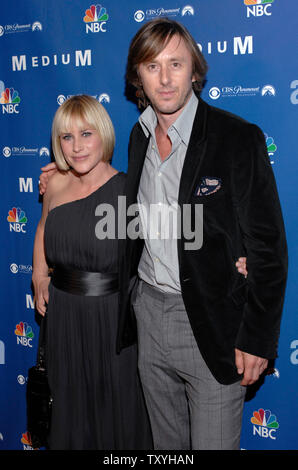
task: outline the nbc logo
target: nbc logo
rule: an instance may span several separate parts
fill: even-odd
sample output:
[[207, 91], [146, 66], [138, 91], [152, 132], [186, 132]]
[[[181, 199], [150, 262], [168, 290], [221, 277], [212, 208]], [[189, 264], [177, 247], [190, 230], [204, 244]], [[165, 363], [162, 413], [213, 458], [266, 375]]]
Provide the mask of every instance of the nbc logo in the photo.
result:
[[2, 113], [5, 114], [5, 113], [12, 114], [19, 114], [19, 112], [18, 107], [21, 100], [19, 96], [18, 91], [14, 90], [14, 88], [5, 88], [3, 81], [0, 81], [0, 103], [2, 106]]
[[21, 443], [22, 441], [23, 446], [23, 450], [33, 450], [32, 444], [31, 437], [30, 433], [27, 430], [27, 432], [22, 434]]
[[22, 209], [14, 207], [8, 212], [7, 220], [9, 224], [10, 231], [26, 233], [25, 226], [28, 220], [25, 213]]
[[253, 435], [258, 435], [263, 438], [268, 438], [275, 440], [276, 438], [275, 434], [277, 429], [280, 427], [276, 419], [276, 416], [272, 414], [270, 410], [259, 409], [259, 410], [254, 412], [250, 422], [253, 424]]
[[16, 325], [15, 334], [17, 337], [17, 344], [22, 344], [20, 345], [28, 347], [27, 346], [31, 348], [32, 346], [31, 342], [34, 337], [34, 334], [32, 330], [32, 327], [25, 322], [20, 322], [20, 323]]
[[247, 9], [247, 17], [248, 19], [250, 16], [259, 17], [264, 15], [268, 16], [272, 16], [271, 7], [274, 0], [244, 0], [244, 5], [246, 5]]
[[99, 4], [95, 5], [91, 5], [90, 8], [85, 11], [85, 15], [83, 19], [83, 20], [86, 24], [86, 33], [88, 34], [89, 30], [93, 33], [104, 32], [106, 32], [106, 28], [105, 28], [107, 20], [108, 20], [109, 16], [107, 13], [106, 8]]
[[268, 155], [270, 159], [271, 164], [274, 164], [274, 160], [273, 158], [275, 153], [277, 149], [277, 147], [275, 143], [274, 144], [274, 139], [266, 134], [265, 133], [265, 137], [267, 149]]

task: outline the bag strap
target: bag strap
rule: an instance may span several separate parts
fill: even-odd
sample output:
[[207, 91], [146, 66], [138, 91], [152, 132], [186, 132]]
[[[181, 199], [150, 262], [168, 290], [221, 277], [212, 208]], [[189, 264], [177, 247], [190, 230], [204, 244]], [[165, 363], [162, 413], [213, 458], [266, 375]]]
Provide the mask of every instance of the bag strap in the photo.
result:
[[46, 364], [45, 363], [45, 358], [46, 340], [46, 336], [47, 316], [47, 309], [45, 313], [45, 314], [42, 318], [40, 325], [39, 340], [38, 344], [37, 361], [37, 365], [41, 368], [45, 369]]

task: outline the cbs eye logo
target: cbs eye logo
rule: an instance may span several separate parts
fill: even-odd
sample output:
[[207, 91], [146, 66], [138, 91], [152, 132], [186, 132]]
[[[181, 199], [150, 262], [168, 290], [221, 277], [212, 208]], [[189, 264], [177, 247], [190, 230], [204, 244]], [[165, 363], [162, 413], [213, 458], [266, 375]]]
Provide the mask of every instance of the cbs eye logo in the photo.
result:
[[11, 151], [10, 147], [4, 147], [2, 152], [4, 157], [8, 158], [9, 157], [11, 156]]
[[136, 22], [141, 22], [143, 21], [145, 17], [145, 13], [141, 10], [139, 10], [134, 13], [134, 18]]
[[221, 93], [219, 89], [219, 88], [216, 87], [212, 87], [209, 91], [209, 97], [214, 100], [218, 99], [220, 97]]

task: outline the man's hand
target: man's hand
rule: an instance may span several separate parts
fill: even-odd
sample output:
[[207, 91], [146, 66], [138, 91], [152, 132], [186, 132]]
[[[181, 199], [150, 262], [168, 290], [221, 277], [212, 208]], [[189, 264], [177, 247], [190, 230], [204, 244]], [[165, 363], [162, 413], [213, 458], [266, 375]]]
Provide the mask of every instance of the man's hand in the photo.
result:
[[243, 378], [241, 382], [242, 386], [250, 385], [257, 381], [261, 375], [268, 366], [268, 360], [260, 357], [249, 354], [239, 350], [240, 349], [235, 349], [235, 361], [238, 373], [243, 374]]
[[55, 162], [51, 162], [53, 163], [50, 163], [44, 167], [41, 168], [42, 172], [42, 173], [39, 178], [39, 191], [42, 196], [46, 191], [47, 186], [49, 178], [57, 171], [57, 166]]
[[246, 267], [246, 257], [240, 257], [236, 263], [235, 262], [238, 272], [244, 275], [246, 279], [248, 273]]

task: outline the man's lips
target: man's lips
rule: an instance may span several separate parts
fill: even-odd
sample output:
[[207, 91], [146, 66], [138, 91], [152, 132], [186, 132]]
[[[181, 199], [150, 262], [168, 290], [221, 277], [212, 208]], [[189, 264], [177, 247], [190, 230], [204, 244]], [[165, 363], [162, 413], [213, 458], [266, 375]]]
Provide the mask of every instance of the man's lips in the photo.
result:
[[158, 94], [163, 97], [167, 98], [168, 97], [172, 97], [174, 95], [175, 91], [173, 90], [162, 90], [158, 91]]

